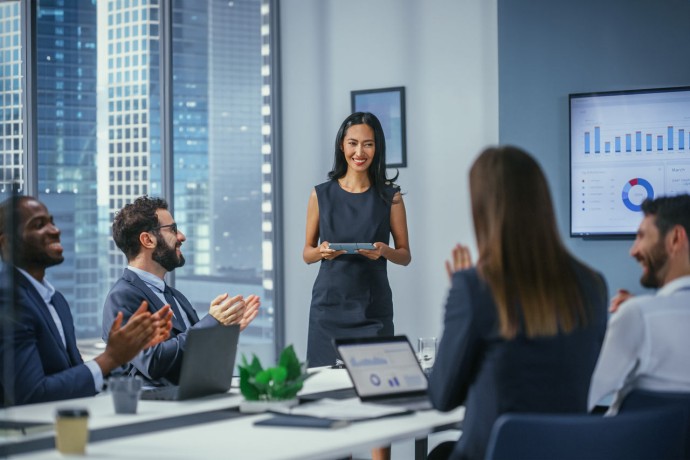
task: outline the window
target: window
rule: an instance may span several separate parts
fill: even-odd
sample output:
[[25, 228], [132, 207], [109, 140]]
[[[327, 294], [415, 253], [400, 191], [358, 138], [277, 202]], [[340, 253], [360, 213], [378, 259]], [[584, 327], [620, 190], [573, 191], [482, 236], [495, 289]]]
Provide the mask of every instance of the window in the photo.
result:
[[0, 64], [0, 75], [2, 75], [2, 85], [0, 85], [0, 100], [2, 104], [0, 120], [0, 143], [4, 156], [2, 175], [0, 179], [0, 196], [4, 196], [12, 191], [13, 186], [23, 191], [25, 177], [21, 155], [23, 148], [23, 138], [21, 130], [23, 111], [19, 101], [24, 89], [22, 75], [20, 71], [21, 57], [21, 31], [19, 27], [20, 1], [15, 1], [0, 3], [0, 43], [3, 43], [4, 57]]
[[[272, 243], [272, 235], [262, 232], [262, 222], [272, 217], [262, 212], [262, 165], [272, 159], [261, 154], [261, 146], [266, 141], [261, 130], [264, 120], [261, 111], [264, 100], [260, 90], [267, 82], [260, 72], [265, 63], [261, 51], [263, 40], [261, 29], [265, 20], [261, 1], [217, 1], [177, 0], [173, 8], [173, 154], [175, 211], [180, 228], [187, 234], [186, 254], [191, 254], [186, 265], [176, 271], [176, 281], [197, 308], [207, 311], [210, 293], [257, 294], [262, 298], [263, 306], [260, 315], [249, 327], [256, 330], [244, 337], [254, 337], [251, 350], [257, 353], [264, 348], [272, 349], [273, 329], [273, 294], [265, 287], [264, 276], [269, 273], [263, 263], [264, 242]], [[243, 67], [245, 76], [234, 79], [229, 77]]]
[[[53, 284], [64, 293], [72, 307], [79, 339], [101, 339], [101, 309], [108, 291], [127, 264], [110, 237], [110, 225], [117, 210], [143, 193], [166, 197], [188, 241], [183, 245], [188, 264], [175, 271], [174, 281], [203, 316], [213, 296], [223, 292], [261, 295], [262, 311], [241, 340], [264, 359], [272, 360], [278, 347], [274, 306], [273, 238], [274, 214], [264, 203], [273, 201], [272, 189], [262, 185], [273, 180], [272, 136], [263, 128], [273, 122], [269, 108], [277, 99], [266, 88], [272, 87], [269, 49], [272, 0], [207, 1], [179, 0], [168, 3], [174, 10], [166, 17], [158, 1], [140, 2], [109, 0], [94, 2], [69, 2], [59, 5], [40, 1], [30, 4], [36, 16], [35, 45], [35, 79], [37, 99], [32, 110], [25, 111], [20, 103], [25, 79], [21, 74], [20, 1], [0, 2], [0, 41], [9, 60], [2, 58], [0, 75], [7, 81], [0, 85], [0, 143], [4, 148], [0, 193], [6, 193], [13, 187], [38, 196], [48, 206], [62, 232], [65, 262], [46, 273]], [[22, 132], [29, 116], [35, 116], [36, 151], [26, 151]], [[161, 55], [161, 49], [172, 49], [172, 75], [166, 74], [169, 56]], [[24, 175], [29, 164], [37, 164], [38, 176]], [[172, 81], [171, 97], [160, 93]], [[161, 46], [161, 40], [170, 35], [171, 46]]]

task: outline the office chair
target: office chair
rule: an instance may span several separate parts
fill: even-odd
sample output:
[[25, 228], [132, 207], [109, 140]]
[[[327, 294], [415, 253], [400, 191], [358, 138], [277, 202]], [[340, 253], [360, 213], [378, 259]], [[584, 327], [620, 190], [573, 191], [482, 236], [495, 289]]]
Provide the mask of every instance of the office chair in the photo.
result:
[[683, 458], [684, 415], [681, 410], [669, 409], [641, 410], [609, 417], [581, 414], [574, 415], [554, 414], [504, 414], [494, 423], [487, 450], [486, 460], [554, 459], [567, 460], [591, 459], [622, 460], [678, 459]]
[[654, 391], [637, 389], [629, 393], [624, 399], [619, 409], [619, 413], [629, 413], [633, 411], [666, 408], [670, 407], [684, 411], [685, 417], [684, 453], [683, 458], [690, 459], [690, 392], [670, 392]]

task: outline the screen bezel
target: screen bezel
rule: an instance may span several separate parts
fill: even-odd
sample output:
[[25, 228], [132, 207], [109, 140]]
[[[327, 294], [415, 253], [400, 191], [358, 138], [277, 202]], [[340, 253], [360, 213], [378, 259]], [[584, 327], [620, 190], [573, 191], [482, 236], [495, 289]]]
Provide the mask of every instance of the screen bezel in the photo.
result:
[[648, 94], [678, 92], [690, 92], [690, 86], [679, 86], [677, 87], [669, 87], [623, 90], [575, 93], [568, 94], [568, 123], [569, 179], [568, 183], [569, 187], [569, 232], [571, 238], [594, 239], [614, 239], [633, 240], [637, 234], [637, 229], [630, 232], [573, 232], [573, 161], [572, 142], [573, 130], [572, 107], [573, 99], [580, 99], [590, 97], [605, 97], [623, 95]]

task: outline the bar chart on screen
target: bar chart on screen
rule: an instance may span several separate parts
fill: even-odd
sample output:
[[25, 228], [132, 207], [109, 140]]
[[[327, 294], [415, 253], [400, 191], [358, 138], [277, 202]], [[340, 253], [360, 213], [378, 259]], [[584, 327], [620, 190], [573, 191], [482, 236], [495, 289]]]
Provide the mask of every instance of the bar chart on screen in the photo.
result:
[[599, 235], [634, 235], [642, 216], [641, 205], [644, 200], [661, 196], [690, 193], [690, 87], [652, 90], [642, 90], [570, 95], [570, 162], [571, 194], [571, 234], [576, 236]]

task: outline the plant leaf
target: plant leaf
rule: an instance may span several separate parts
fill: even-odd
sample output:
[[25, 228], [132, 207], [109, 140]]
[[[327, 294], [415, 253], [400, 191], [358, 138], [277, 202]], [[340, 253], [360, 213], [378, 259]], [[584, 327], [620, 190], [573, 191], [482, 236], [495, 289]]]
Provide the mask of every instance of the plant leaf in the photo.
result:
[[258, 400], [260, 396], [258, 389], [250, 383], [250, 379], [249, 372], [245, 367], [239, 367], [240, 377], [240, 390], [242, 394], [246, 400]]
[[265, 385], [269, 384], [272, 378], [271, 374], [270, 369], [268, 370], [263, 370], [256, 374], [254, 378], [257, 384]]
[[277, 399], [293, 399], [302, 388], [302, 382], [291, 382], [285, 385], [278, 389], [274, 393], [274, 397]]
[[301, 365], [292, 345], [288, 345], [281, 353], [279, 361], [279, 365], [285, 368], [287, 372], [287, 380], [291, 381], [296, 379], [302, 374]]
[[263, 370], [263, 368], [259, 359], [256, 355], [253, 354], [253, 358], [251, 363], [249, 367], [250, 374], [253, 376], [257, 375], [257, 374]]
[[240, 389], [246, 400], [280, 400], [293, 399], [302, 388], [304, 381], [313, 375], [307, 373], [307, 362], [300, 363], [293, 346], [289, 345], [280, 354], [279, 361], [276, 366], [264, 369], [256, 355], [252, 355], [252, 359], [249, 363], [243, 354], [242, 359], [242, 364], [237, 366], [240, 370]]

